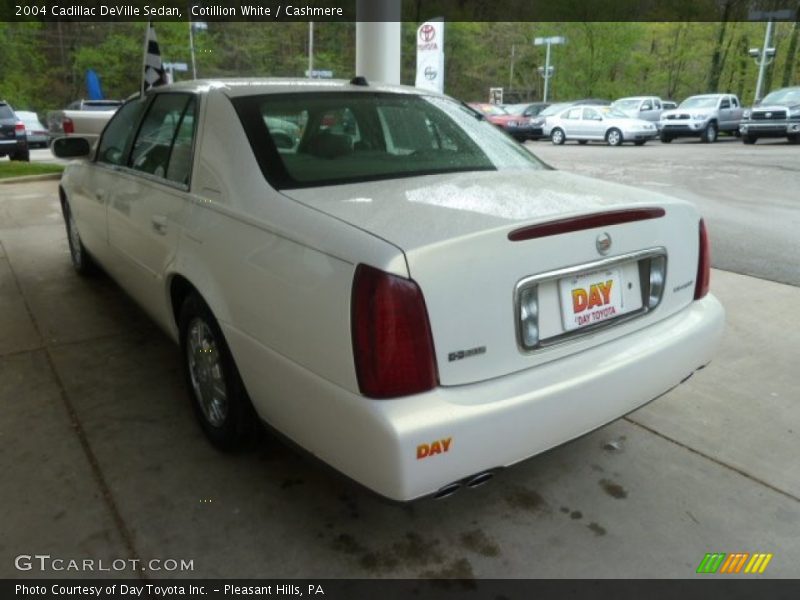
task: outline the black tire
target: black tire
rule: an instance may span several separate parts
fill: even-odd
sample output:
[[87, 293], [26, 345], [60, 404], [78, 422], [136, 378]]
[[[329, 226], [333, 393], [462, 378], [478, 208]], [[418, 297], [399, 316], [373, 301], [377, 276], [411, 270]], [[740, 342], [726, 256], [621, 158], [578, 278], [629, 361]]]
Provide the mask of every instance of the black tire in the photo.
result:
[[96, 263], [85, 247], [80, 237], [76, 222], [73, 217], [68, 203], [65, 202], [63, 206], [63, 215], [64, 217], [71, 262], [74, 269], [79, 275], [87, 277], [95, 275], [99, 270]]
[[711, 121], [706, 127], [701, 135], [701, 141], [704, 143], [712, 143], [716, 142], [718, 135], [718, 131], [716, 122]]
[[15, 161], [19, 161], [30, 162], [30, 150], [26, 147], [25, 150], [18, 151], [10, 155], [10, 160]]
[[[178, 320], [183, 369], [189, 394], [195, 414], [206, 436], [213, 445], [224, 452], [238, 450], [252, 443], [258, 431], [258, 419], [243, 384], [242, 380], [221, 330], [209, 307], [196, 293], [190, 293], [182, 304]], [[207, 396], [210, 385], [217, 393], [212, 399]], [[220, 387], [224, 391], [224, 396], [218, 393]]]
[[672, 142], [674, 138], [670, 136], [663, 133], [661, 133], [660, 136], [660, 141], [663, 143], [667, 144]]
[[758, 138], [754, 136], [745, 134], [741, 138], [743, 143], [746, 144], [750, 145], [755, 144]]
[[634, 141], [634, 145], [639, 146], [643, 146], [646, 142], [648, 140], [636, 140], [638, 141]]
[[791, 135], [787, 136], [788, 140], [790, 144], [800, 144], [800, 134], [793, 134], [795, 135]]
[[581, 145], [586, 145], [588, 142], [588, 140], [578, 140], [578, 143]]
[[564, 131], [559, 128], [555, 128], [551, 133], [551, 140], [554, 145], [562, 145], [566, 142], [566, 137]]
[[624, 140], [622, 132], [616, 128], [610, 128], [606, 134], [605, 138], [608, 145], [614, 147], [621, 146]]

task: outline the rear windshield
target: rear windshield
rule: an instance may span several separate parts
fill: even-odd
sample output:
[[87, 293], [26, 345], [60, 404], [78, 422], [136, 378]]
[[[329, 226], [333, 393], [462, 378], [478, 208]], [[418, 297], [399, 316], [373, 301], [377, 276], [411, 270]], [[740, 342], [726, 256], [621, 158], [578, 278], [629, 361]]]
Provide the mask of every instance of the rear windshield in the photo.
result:
[[275, 188], [298, 188], [453, 172], [545, 168], [533, 155], [494, 126], [457, 102], [445, 98], [404, 94], [343, 92], [319, 94], [306, 93], [240, 97], [233, 100], [261, 169]]
[[10, 119], [14, 118], [14, 114], [10, 107], [6, 104], [0, 104], [0, 119]]

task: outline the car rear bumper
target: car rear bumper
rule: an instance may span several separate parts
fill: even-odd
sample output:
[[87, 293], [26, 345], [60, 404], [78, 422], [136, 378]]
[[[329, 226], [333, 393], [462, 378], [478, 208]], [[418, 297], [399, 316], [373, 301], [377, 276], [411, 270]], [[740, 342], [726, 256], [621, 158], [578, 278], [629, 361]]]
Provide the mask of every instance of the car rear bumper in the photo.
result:
[[624, 141], [633, 141], [650, 140], [654, 139], [658, 137], [658, 130], [647, 130], [645, 131], [641, 131], [627, 132], [623, 133]]
[[370, 400], [324, 380], [268, 350], [240, 332], [222, 325], [258, 414], [284, 435], [349, 477], [388, 498], [404, 502], [435, 493], [442, 488], [482, 472], [512, 465], [591, 431], [634, 410], [677, 385], [710, 361], [724, 327], [724, 308], [710, 294], [667, 319], [609, 343], [525, 371], [476, 384], [439, 388], [424, 394], [392, 400]]
[[28, 146], [27, 140], [24, 138], [17, 138], [15, 139], [0, 140], [0, 155], [13, 154], [20, 151], [24, 152]]

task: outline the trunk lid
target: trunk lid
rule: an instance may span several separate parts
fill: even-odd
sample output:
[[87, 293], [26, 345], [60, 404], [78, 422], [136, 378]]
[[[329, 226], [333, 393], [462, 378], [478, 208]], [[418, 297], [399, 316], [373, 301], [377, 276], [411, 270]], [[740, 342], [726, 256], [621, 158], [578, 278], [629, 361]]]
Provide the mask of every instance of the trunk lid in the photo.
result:
[[[284, 191], [287, 196], [383, 238], [404, 251], [410, 275], [422, 288], [430, 320], [441, 386], [468, 384], [525, 369], [610, 340], [669, 316], [692, 301], [698, 254], [698, 215], [690, 204], [654, 193], [562, 172], [526, 170], [445, 175]], [[574, 330], [573, 315], [566, 315], [573, 288], [611, 280], [620, 291], [614, 300], [634, 312], [610, 322]], [[596, 227], [583, 224], [578, 230], [513, 241], [508, 237], [524, 237], [525, 228], [580, 215], [612, 212], [645, 206], [664, 209], [661, 217]], [[520, 346], [519, 302], [522, 287], [533, 280], [537, 288], [541, 346], [530, 350]], [[655, 310], [636, 310], [643, 305], [649, 259], [633, 256], [648, 251], [666, 255], [666, 279], [662, 298]], [[611, 246], [604, 255], [598, 251], [598, 237], [604, 233], [611, 237]]]

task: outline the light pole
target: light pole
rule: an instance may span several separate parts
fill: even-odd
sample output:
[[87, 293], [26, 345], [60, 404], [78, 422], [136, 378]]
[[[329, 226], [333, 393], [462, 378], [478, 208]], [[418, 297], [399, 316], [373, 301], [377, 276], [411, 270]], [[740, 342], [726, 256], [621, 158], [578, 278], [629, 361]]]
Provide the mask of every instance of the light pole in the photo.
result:
[[748, 16], [749, 20], [767, 20], [767, 27], [764, 41], [762, 49], [756, 48], [750, 48], [748, 54], [756, 60], [759, 67], [759, 71], [754, 101], [756, 103], [760, 101], [762, 97], [762, 90], [767, 66], [773, 62], [776, 52], [775, 48], [770, 46], [775, 20], [791, 20], [795, 18], [795, 11], [785, 9], [784, 10], [768, 11], [751, 10]]
[[207, 23], [202, 21], [192, 21], [190, 18], [189, 23], [189, 40], [191, 60], [193, 79], [197, 80], [197, 74], [194, 39], [194, 29], [204, 31], [208, 29]]
[[534, 39], [534, 45], [546, 45], [546, 61], [544, 67], [539, 67], [538, 71], [544, 79], [544, 85], [543, 102], [547, 102], [549, 87], [549, 81], [554, 72], [554, 67], [550, 65], [551, 47], [553, 45], [565, 44], [566, 40], [564, 36], [554, 36], [552, 37], [538, 37]]
[[762, 89], [767, 66], [773, 62], [775, 54], [775, 48], [769, 46], [771, 40], [774, 22], [770, 19], [767, 24], [767, 28], [763, 46], [763, 49], [753, 48], [749, 49], [749, 55], [754, 58], [759, 66], [759, 70], [754, 100], [755, 104], [760, 101], [762, 96]]
[[308, 77], [313, 79], [313, 72], [314, 32], [314, 22], [310, 20], [309, 24], [308, 37]]

